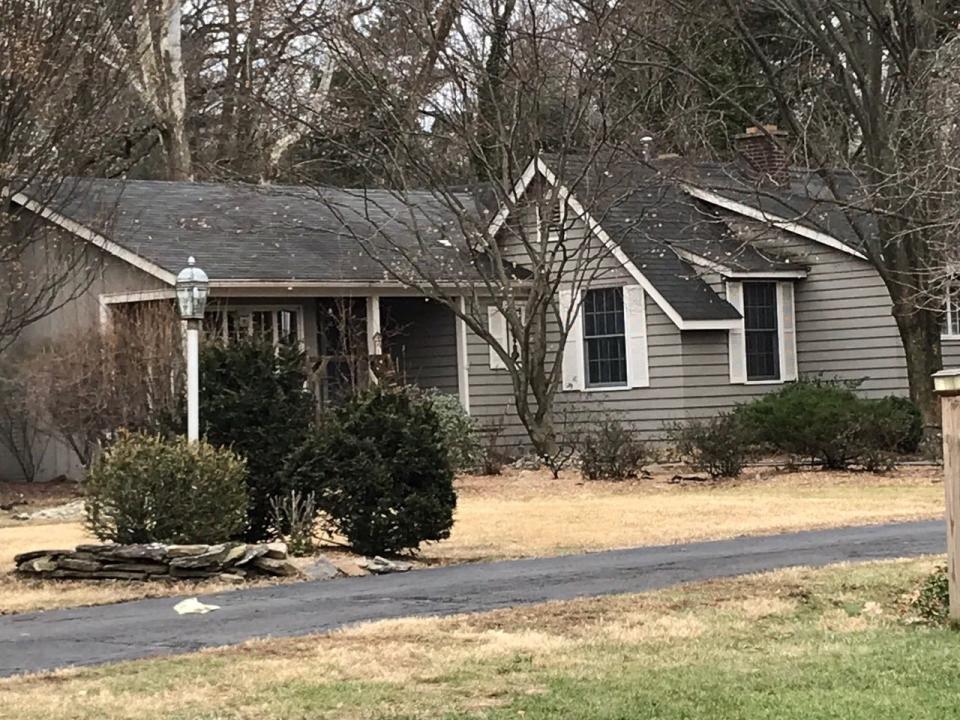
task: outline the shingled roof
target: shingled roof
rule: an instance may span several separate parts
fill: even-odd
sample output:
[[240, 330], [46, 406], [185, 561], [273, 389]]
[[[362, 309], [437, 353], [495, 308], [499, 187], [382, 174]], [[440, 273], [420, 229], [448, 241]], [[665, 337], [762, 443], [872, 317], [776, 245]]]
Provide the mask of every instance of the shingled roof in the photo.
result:
[[[448, 275], [451, 282], [470, 278], [469, 254], [465, 252], [461, 224], [449, 206], [428, 191], [400, 194], [389, 191], [133, 180], [129, 181], [86, 180], [49, 198], [45, 204], [73, 221], [101, 233], [127, 250], [172, 273], [178, 272], [191, 254], [215, 281], [249, 281], [390, 282], [392, 277], [383, 263], [402, 270], [409, 267], [408, 257], [423, 265], [438, 277]], [[472, 195], [457, 195], [466, 212], [477, 212]]]

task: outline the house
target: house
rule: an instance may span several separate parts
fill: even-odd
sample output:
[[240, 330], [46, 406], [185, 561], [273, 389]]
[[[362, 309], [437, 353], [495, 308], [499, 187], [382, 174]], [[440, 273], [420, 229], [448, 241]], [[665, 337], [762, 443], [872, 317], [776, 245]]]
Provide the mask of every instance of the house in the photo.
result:
[[[449, 293], [481, 298], [484, 273], [464, 261], [464, 218], [469, 215], [498, 237], [519, 288], [527, 272], [510, 228], [540, 228], [540, 206], [527, 196], [557, 198], [550, 224], [561, 242], [592, 249], [578, 265], [593, 267], [588, 284], [558, 291], [559, 303], [571, 308], [572, 326], [563, 353], [563, 386], [556, 403], [561, 423], [582, 423], [609, 412], [651, 437], [662, 431], [664, 422], [710, 415], [806, 375], [862, 380], [861, 391], [872, 396], [907, 393], [905, 362], [886, 287], [858, 248], [857, 234], [813, 173], [786, 168], [771, 137], [751, 132], [744, 164], [687, 164], [673, 157], [653, 163], [544, 156], [534, 157], [517, 182], [511, 202], [501, 207], [485, 204], [478, 192], [450, 192], [457, 208], [437, 201], [436, 193], [273, 187], [146, 181], [85, 181], [84, 191], [40, 202], [27, 192], [8, 193], [10, 203], [66, 242], [82, 243], [100, 262], [95, 280], [76, 299], [28, 328], [19, 342], [23, 348], [78, 331], [97, 331], [115, 321], [125, 306], [172, 300], [174, 278], [191, 255], [212, 279], [206, 331], [224, 338], [257, 332], [275, 341], [300, 343], [317, 368], [319, 401], [334, 399], [349, 360], [341, 317], [345, 312], [358, 319], [360, 355], [387, 358], [389, 369], [411, 382], [455, 395], [479, 423], [501, 426], [504, 444], [523, 444], [526, 435], [514, 416], [512, 383], [500, 357], [452, 311], [398, 280], [397, 268], [422, 267]], [[41, 478], [78, 471], [76, 460], [65, 447], [51, 446], [42, 461]], [[960, 312], [949, 306], [944, 341], [945, 363], [960, 362]], [[17, 479], [17, 465], [0, 450], [0, 478]], [[489, 307], [490, 332], [505, 341], [504, 319]]]

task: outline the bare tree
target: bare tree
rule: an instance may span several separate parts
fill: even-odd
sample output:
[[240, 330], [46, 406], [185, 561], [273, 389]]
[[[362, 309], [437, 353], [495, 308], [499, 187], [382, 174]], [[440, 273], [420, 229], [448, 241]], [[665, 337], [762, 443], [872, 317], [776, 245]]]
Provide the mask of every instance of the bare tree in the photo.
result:
[[[599, 123], [593, 89], [605, 69], [592, 62], [590, 48], [578, 45], [582, 36], [581, 20], [562, 7], [509, 1], [505, 3], [462, 2], [456, 5], [460, 17], [442, 43], [440, 30], [431, 33], [420, 62], [384, 73], [384, 65], [371, 59], [371, 43], [361, 24], [342, 25], [332, 43], [340, 70], [378, 111], [378, 130], [364, 147], [342, 146], [342, 153], [386, 180], [386, 196], [357, 191], [355, 202], [343, 202], [343, 195], [318, 189], [318, 196], [392, 279], [446, 306], [489, 346], [510, 379], [517, 414], [537, 452], [544, 458], [560, 457], [555, 419], [557, 393], [562, 389], [564, 345], [579, 308], [580, 291], [610, 271], [610, 248], [595, 240], [578, 205], [567, 202], [568, 191], [586, 206], [613, 207], [619, 195], [645, 191], [643, 182], [618, 183], [623, 174], [604, 172], [614, 163], [608, 129], [623, 130], [632, 119], [630, 110]], [[557, 182], [534, 177], [531, 161], [545, 145], [552, 152], [547, 173]], [[484, 180], [476, 197], [449, 183], [458, 178]], [[608, 16], [603, 16], [592, 37], [606, 39]], [[420, 96], [416, 122], [411, 122], [408, 100]], [[471, 164], [451, 162], [451, 157], [472, 158]], [[424, 63], [435, 70], [426, 76]], [[497, 232], [489, 232], [496, 216]], [[439, 8], [453, 13], [453, 4]]]
[[89, 61], [90, 54], [107, 53], [113, 40], [99, 20], [99, 11], [109, 10], [112, 4], [87, 0], [0, 0], [0, 173], [0, 353], [9, 347], [26, 327], [53, 312], [84, 292], [99, 267], [95, 254], [85, 251], [80, 244], [65, 241], [31, 210], [23, 207], [24, 195], [39, 205], [68, 202], [84, 191], [84, 184], [74, 176], [93, 174], [112, 164], [111, 147], [115, 115], [123, 85], [123, 70]]
[[[802, 143], [801, 154], [830, 190], [835, 202], [859, 237], [859, 245], [886, 283], [906, 357], [910, 391], [930, 431], [939, 426], [939, 404], [934, 396], [931, 375], [941, 367], [940, 335], [943, 305], [942, 282], [946, 269], [942, 250], [955, 242], [960, 216], [955, 200], [958, 183], [958, 147], [951, 129], [955, 126], [955, 106], [942, 102], [943, 76], [954, 69], [942, 59], [952, 40], [957, 37], [957, 4], [946, 0], [924, 2], [873, 0], [759, 0], [755, 3], [790, 24], [805, 41], [804, 52], [813, 54], [822, 68], [822, 105], [816, 113], [789, 93], [783, 78], [792, 57], [776, 57], [759, 43], [744, 22], [744, 4], [726, 0], [727, 9], [762, 70], [766, 85], [777, 103], [782, 121]], [[847, 147], [831, 146], [824, 141], [825, 133], [811, 131], [826, 121], [844, 126]]]

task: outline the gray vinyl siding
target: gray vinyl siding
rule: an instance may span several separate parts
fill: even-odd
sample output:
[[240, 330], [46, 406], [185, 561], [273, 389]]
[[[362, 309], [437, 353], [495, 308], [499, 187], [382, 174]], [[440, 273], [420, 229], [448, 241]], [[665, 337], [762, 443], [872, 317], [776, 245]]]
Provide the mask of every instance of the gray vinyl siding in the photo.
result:
[[[862, 381], [860, 388], [865, 395], [875, 397], [891, 394], [908, 395], [905, 361], [896, 324], [891, 314], [891, 301], [881, 278], [866, 261], [807, 239], [779, 233], [774, 237], [764, 230], [764, 237], [753, 238], [757, 245], [809, 267], [807, 277], [794, 283], [798, 366], [800, 376]], [[687, 417], [704, 418], [780, 388], [782, 384], [730, 384], [729, 379], [729, 349], [727, 333], [723, 331], [683, 332], [684, 404]], [[719, 295], [725, 292], [720, 276], [708, 273], [703, 277]], [[753, 229], [744, 222], [740, 229], [745, 235]], [[956, 357], [960, 362], [960, 347], [958, 343]]]
[[[904, 357], [887, 290], [874, 269], [864, 260], [806, 239], [778, 232], [774, 237], [744, 222], [742, 230], [751, 234], [757, 244], [809, 267], [808, 277], [795, 283], [795, 302], [798, 369], [801, 377], [820, 377], [862, 381], [861, 392], [871, 397], [908, 392]], [[729, 345], [726, 331], [679, 331], [648, 294], [646, 300], [650, 387], [600, 392], [558, 392], [556, 416], [559, 427], [566, 421], [580, 427], [604, 413], [612, 414], [653, 440], [661, 438], [664, 425], [676, 419], [707, 417], [780, 388], [782, 384], [731, 384], [729, 380]], [[471, 412], [483, 424], [504, 423], [504, 444], [526, 445], [525, 434], [515, 416], [513, 394], [508, 371], [490, 370], [487, 345], [469, 332]], [[632, 284], [633, 278], [607, 254], [592, 287]], [[944, 342], [945, 363], [960, 364], [960, 342]], [[708, 275], [704, 278], [721, 297], [725, 293], [720, 277]]]
[[[425, 388], [435, 388], [450, 394], [458, 394], [458, 379], [455, 317], [451, 310], [435, 302], [429, 302], [421, 298], [381, 298], [381, 314], [386, 336], [385, 343], [386, 349], [393, 358], [401, 377], [406, 381]], [[396, 327], [398, 334], [390, 336], [389, 326]]]
[[905, 358], [897, 326], [892, 314], [892, 302], [883, 281], [868, 262], [838, 250], [799, 237], [782, 235], [759, 243], [810, 266], [808, 277], [796, 284], [796, 323], [799, 371], [801, 376], [862, 380], [861, 392], [871, 398], [891, 394], [908, 395]]
[[945, 368], [960, 368], [960, 339], [944, 339], [942, 342], [942, 350], [943, 364]]

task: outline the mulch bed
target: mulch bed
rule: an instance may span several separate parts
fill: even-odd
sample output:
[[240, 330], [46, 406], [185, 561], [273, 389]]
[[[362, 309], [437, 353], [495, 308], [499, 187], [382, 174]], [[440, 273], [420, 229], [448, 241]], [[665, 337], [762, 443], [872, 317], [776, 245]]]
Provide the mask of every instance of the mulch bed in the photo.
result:
[[0, 510], [11, 510], [21, 506], [35, 509], [62, 504], [82, 496], [79, 484], [73, 481], [64, 479], [47, 482], [26, 483], [22, 482], [0, 482]]

